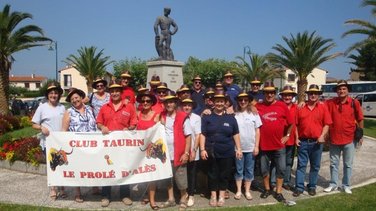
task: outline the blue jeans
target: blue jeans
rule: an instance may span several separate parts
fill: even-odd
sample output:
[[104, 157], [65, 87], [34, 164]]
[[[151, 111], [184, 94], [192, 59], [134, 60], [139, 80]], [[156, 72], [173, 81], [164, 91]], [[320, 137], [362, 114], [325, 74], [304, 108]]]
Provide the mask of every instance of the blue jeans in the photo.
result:
[[243, 153], [243, 155], [241, 159], [236, 159], [236, 165], [235, 180], [240, 181], [244, 179], [246, 181], [252, 181], [254, 178], [254, 169], [255, 157], [254, 157], [252, 152], [246, 152], [248, 153]]
[[351, 143], [344, 145], [335, 145], [331, 144], [329, 148], [330, 154], [330, 171], [331, 175], [330, 186], [338, 186], [338, 168], [342, 150], [343, 160], [343, 172], [342, 185], [350, 188], [351, 182], [352, 167], [355, 150], [354, 144], [352, 141]]
[[[294, 161], [295, 145], [291, 145], [293, 146], [287, 146], [285, 147], [286, 155], [286, 167], [285, 174], [283, 182], [283, 185], [288, 185], [290, 184], [291, 176], [291, 172]], [[276, 186], [276, 172], [275, 165], [272, 161], [271, 166], [270, 179], [270, 183], [272, 186]]]
[[304, 190], [304, 184], [306, 169], [309, 160], [310, 163], [309, 184], [307, 185], [308, 189], [316, 189], [317, 182], [318, 178], [318, 175], [320, 168], [322, 153], [323, 148], [323, 144], [317, 144], [316, 140], [308, 139], [301, 139], [300, 145], [298, 148], [298, 163], [296, 175], [296, 190], [303, 192]]

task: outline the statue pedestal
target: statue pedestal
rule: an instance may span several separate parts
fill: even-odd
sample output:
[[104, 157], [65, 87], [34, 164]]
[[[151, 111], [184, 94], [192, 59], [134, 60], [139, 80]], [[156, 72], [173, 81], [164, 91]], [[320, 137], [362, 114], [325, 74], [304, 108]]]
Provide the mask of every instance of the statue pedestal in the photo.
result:
[[183, 79], [182, 68], [184, 64], [183, 62], [175, 61], [161, 60], [157, 60], [159, 61], [151, 61], [147, 62], [148, 69], [147, 78], [147, 87], [150, 88], [149, 81], [150, 83], [151, 78], [153, 75], [157, 75], [160, 77], [160, 81], [162, 82], [166, 82], [168, 86], [168, 88], [174, 91], [175, 91], [180, 88], [180, 87], [183, 83]]

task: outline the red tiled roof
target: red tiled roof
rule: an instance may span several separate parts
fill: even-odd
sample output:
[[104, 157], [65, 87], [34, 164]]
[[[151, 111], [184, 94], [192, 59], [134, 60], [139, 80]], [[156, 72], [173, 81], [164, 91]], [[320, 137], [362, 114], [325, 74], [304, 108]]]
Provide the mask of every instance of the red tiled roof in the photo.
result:
[[12, 82], [41, 82], [45, 80], [47, 80], [47, 78], [43, 76], [33, 76], [35, 77], [29, 76], [9, 76], [9, 81]]

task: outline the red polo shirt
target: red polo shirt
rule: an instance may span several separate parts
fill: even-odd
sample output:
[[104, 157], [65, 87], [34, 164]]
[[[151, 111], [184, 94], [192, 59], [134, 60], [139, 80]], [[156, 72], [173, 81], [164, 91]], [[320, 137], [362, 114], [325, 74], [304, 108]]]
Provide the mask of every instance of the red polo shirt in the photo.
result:
[[278, 150], [284, 148], [286, 144], [282, 144], [281, 139], [285, 134], [285, 130], [288, 125], [293, 124], [293, 120], [290, 115], [288, 108], [286, 104], [280, 101], [276, 101], [275, 103], [269, 105], [264, 103], [259, 103], [256, 105], [263, 124], [260, 128], [260, 147], [262, 151]]
[[[340, 101], [340, 98], [337, 97], [326, 101], [326, 104], [331, 115], [333, 123], [330, 127], [330, 138], [331, 144], [338, 145], [343, 145], [351, 143], [353, 141], [356, 122], [362, 121], [364, 118], [363, 114], [362, 109], [359, 102], [354, 99], [354, 106], [353, 108], [352, 103], [353, 99], [347, 96], [347, 101], [343, 105]], [[357, 113], [355, 114], [354, 107]]]
[[136, 99], [134, 90], [130, 87], [126, 86], [128, 87], [123, 87], [123, 89], [122, 96], [121, 96], [123, 100], [127, 98], [129, 99], [131, 104], [135, 104], [135, 99]]
[[107, 127], [110, 131], [121, 130], [122, 130], [131, 126], [136, 126], [137, 122], [137, 117], [135, 109], [133, 105], [129, 103], [127, 104], [122, 103], [118, 110], [116, 112], [112, 102], [109, 102], [101, 107], [96, 122], [101, 124]]
[[300, 109], [297, 110], [296, 117], [296, 123], [298, 131], [299, 138], [307, 138], [318, 139], [321, 135], [324, 126], [326, 125], [330, 125], [332, 124], [332, 120], [329, 112], [325, 104], [321, 102], [317, 102], [312, 111], [309, 107], [307, 102], [304, 107]]
[[292, 104], [291, 107], [288, 107], [290, 114], [291, 117], [293, 121], [293, 125], [291, 130], [289, 139], [288, 140], [285, 144], [287, 146], [291, 146], [295, 145], [296, 133], [296, 125], [295, 120], [296, 116], [297, 106], [296, 104]]

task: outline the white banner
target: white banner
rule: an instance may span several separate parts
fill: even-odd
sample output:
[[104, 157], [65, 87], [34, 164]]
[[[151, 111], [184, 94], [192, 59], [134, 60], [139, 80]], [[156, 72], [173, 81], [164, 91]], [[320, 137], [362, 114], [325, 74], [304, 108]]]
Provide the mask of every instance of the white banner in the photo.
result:
[[90, 133], [60, 132], [51, 132], [47, 138], [46, 145], [47, 172], [48, 186], [110, 186], [114, 185], [139, 183], [163, 179], [172, 177], [170, 158], [165, 140], [165, 133], [164, 126], [159, 123], [153, 127], [144, 131], [115, 131], [103, 136], [101, 132]]

